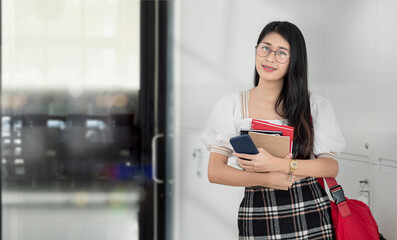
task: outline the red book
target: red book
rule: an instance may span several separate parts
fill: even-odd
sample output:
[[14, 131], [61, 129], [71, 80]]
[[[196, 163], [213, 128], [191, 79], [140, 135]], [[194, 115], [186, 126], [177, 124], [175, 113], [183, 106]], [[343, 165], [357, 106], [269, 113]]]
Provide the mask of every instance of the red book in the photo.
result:
[[286, 136], [290, 137], [290, 152], [292, 151], [293, 141], [294, 127], [287, 126], [283, 125], [275, 124], [262, 120], [258, 119], [252, 119], [251, 126], [251, 130], [256, 130], [275, 131], [280, 131], [282, 132], [282, 136]]

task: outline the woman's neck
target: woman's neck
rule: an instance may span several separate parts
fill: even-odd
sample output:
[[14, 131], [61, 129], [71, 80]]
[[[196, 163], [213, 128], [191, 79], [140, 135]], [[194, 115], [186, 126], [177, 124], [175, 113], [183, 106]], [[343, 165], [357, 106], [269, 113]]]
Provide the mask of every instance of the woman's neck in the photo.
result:
[[275, 102], [278, 98], [282, 89], [283, 85], [283, 80], [277, 81], [273, 81], [271, 82], [260, 79], [258, 85], [252, 90], [252, 94], [256, 96], [255, 97], [259, 98], [263, 98], [269, 101]]

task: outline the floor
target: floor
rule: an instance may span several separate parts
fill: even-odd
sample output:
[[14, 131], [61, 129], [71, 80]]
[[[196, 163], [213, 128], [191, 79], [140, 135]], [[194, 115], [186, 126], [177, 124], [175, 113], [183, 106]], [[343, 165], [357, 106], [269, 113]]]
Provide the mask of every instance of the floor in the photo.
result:
[[138, 215], [139, 207], [138, 203], [140, 198], [139, 192], [110, 192], [106, 193], [96, 192], [72, 192], [64, 193], [60, 192], [56, 193], [52, 192], [14, 192], [2, 192], [2, 239], [13, 240], [84, 240], [103, 240], [116, 239], [121, 240], [125, 239], [131, 240], [138, 239], [139, 234], [138, 229]]

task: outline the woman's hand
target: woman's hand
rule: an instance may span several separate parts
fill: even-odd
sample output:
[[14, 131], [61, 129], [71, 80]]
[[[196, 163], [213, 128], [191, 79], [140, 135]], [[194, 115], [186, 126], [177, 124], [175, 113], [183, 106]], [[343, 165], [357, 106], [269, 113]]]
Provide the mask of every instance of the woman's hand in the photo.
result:
[[276, 172], [262, 173], [267, 175], [266, 177], [272, 180], [270, 185], [262, 185], [265, 187], [269, 187], [279, 189], [286, 187], [290, 188], [295, 180], [295, 178], [293, 178], [291, 179], [289, 175], [284, 173], [278, 172], [274, 171]]
[[280, 187], [291, 187], [294, 182], [307, 178], [303, 176], [300, 176], [292, 175], [292, 179], [289, 174], [278, 172], [274, 171], [276, 172], [263, 173], [266, 174], [271, 180], [271, 185], [264, 185], [262, 186], [275, 188]]
[[[240, 166], [247, 171], [256, 172], [266, 172], [275, 171], [279, 169], [280, 169], [280, 165], [281, 163], [280, 159], [273, 156], [265, 150], [262, 148], [258, 149], [259, 153], [257, 154], [246, 154], [234, 153], [234, 156], [236, 156]], [[285, 159], [291, 159], [293, 153], [289, 153], [288, 155], [283, 158]]]

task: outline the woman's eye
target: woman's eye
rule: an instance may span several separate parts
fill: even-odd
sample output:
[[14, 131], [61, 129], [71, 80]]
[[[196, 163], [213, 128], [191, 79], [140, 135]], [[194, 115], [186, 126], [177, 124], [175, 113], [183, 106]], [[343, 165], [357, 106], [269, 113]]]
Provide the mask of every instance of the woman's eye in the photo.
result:
[[277, 54], [283, 57], [287, 57], [288, 55], [288, 53], [283, 51], [277, 51]]
[[263, 46], [262, 50], [263, 49], [265, 51], [267, 51], [271, 49], [267, 46]]

